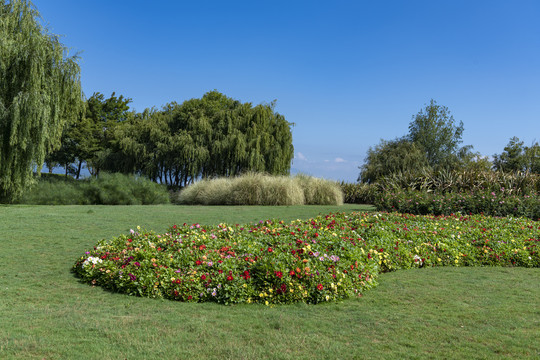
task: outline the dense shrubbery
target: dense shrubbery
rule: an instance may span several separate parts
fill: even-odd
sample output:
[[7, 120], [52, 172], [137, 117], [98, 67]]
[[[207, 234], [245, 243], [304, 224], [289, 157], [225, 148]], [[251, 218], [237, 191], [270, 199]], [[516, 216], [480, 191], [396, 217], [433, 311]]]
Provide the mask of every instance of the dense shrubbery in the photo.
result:
[[401, 190], [380, 194], [376, 199], [375, 204], [377, 209], [385, 211], [395, 211], [404, 213], [417, 214], [449, 215], [453, 213], [472, 214], [482, 214], [496, 216], [507, 216], [526, 217], [536, 220], [540, 220], [540, 196], [534, 193], [527, 195], [501, 189], [499, 191], [481, 190], [458, 193], [451, 192], [445, 193], [440, 193], [412, 190]]
[[267, 221], [251, 226], [229, 225], [209, 226], [191, 225], [173, 226], [167, 233], [159, 235], [139, 229], [108, 241], [102, 240], [76, 262], [73, 269], [84, 281], [126, 294], [186, 301], [211, 301], [225, 304], [251, 302], [270, 304], [300, 302], [313, 303], [341, 299], [360, 294], [375, 284], [378, 272], [429, 266], [511, 266], [540, 267], [540, 223], [521, 218], [494, 218], [477, 215], [464, 217], [456, 216], [443, 217], [390, 214], [353, 214], [330, 215], [305, 221], [297, 220], [288, 224], [278, 221]]
[[334, 182], [302, 175], [291, 178], [287, 176], [272, 176], [259, 173], [248, 173], [242, 176], [231, 178], [221, 178], [209, 180], [203, 180], [189, 186], [181, 191], [176, 201], [182, 204], [226, 205], [343, 205], [343, 194], [338, 184]]
[[98, 179], [92, 178], [85, 180], [75, 180], [70, 177], [45, 175], [43, 179], [39, 180], [35, 186], [26, 192], [19, 202], [23, 204], [56, 205], [88, 205], [92, 204], [115, 205], [136, 205], [163, 204], [169, 202], [169, 195], [165, 186], [160, 185], [144, 178], [120, 174], [111, 174], [101, 173]]
[[398, 173], [383, 178], [376, 183], [377, 191], [373, 201], [379, 211], [395, 211], [416, 214], [449, 214], [459, 212], [465, 214], [483, 214], [497, 216], [522, 216], [536, 219], [540, 219], [540, 176], [528, 173], [508, 173], [488, 171], [424, 171], [420, 174], [408, 173]]
[[491, 191], [498, 191], [501, 189], [508, 189], [515, 193], [520, 193], [524, 194], [534, 192], [540, 192], [540, 175], [536, 174], [519, 172], [513, 173], [507, 173], [499, 171], [476, 171], [472, 170], [458, 171], [448, 171], [450, 170], [435, 171], [427, 168], [420, 172], [399, 172], [382, 178], [376, 183], [381, 191], [404, 190], [414, 190], [443, 193], [450, 192], [462, 192], [482, 190]]
[[342, 190], [344, 194], [344, 203], [361, 204], [373, 204], [378, 188], [374, 185], [363, 183], [353, 183], [341, 182], [340, 185]]

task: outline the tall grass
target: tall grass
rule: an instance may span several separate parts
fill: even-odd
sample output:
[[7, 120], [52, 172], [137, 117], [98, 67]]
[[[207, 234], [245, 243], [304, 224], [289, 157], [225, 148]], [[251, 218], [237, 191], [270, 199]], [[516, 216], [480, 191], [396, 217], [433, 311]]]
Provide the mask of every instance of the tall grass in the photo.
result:
[[292, 178], [285, 176], [272, 176], [259, 173], [249, 173], [233, 178], [221, 178], [210, 180], [202, 180], [182, 190], [175, 201], [181, 204], [224, 205], [330, 205], [343, 205], [343, 194], [338, 184], [327, 180], [301, 175]]

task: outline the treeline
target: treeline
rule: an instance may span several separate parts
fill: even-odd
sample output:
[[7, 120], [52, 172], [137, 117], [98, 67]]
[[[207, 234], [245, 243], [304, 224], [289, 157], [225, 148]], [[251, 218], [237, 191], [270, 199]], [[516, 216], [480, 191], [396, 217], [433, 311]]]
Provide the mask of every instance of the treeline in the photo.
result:
[[92, 176], [98, 176], [100, 172], [117, 172], [144, 176], [154, 181], [173, 187], [183, 187], [197, 179], [237, 175], [248, 171], [263, 172], [275, 175], [284, 175], [289, 173], [294, 151], [292, 143], [291, 123], [274, 110], [274, 103], [255, 105], [240, 102], [212, 90], [199, 99], [192, 99], [179, 104], [175, 102], [165, 105], [161, 110], [147, 109], [140, 113], [129, 110], [130, 99], [112, 94], [108, 99], [101, 93], [94, 93], [86, 102], [86, 108], [77, 121], [67, 126], [64, 130], [61, 141], [61, 147], [48, 155], [45, 162], [50, 172], [57, 166], [63, 167], [66, 173], [79, 178], [83, 167], [87, 168]]
[[463, 122], [456, 123], [448, 108], [432, 101], [413, 118], [409, 125], [409, 133], [393, 140], [381, 140], [379, 144], [369, 148], [364, 163], [360, 168], [358, 181], [367, 184], [375, 184], [396, 174], [423, 174], [431, 172], [440, 173], [446, 173], [454, 171], [488, 172], [492, 170], [515, 173], [519, 172], [540, 174], [540, 146], [538, 142], [534, 142], [531, 146], [525, 146], [523, 141], [516, 137], [511, 138], [501, 154], [494, 154], [492, 160], [474, 151], [472, 145], [461, 146], [464, 129]]

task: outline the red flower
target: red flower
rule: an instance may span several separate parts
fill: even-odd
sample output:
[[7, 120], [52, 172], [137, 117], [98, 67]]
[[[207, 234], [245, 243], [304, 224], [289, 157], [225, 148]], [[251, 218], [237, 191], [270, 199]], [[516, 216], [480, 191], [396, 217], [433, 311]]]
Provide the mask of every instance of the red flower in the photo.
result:
[[202, 275], [201, 278], [202, 280], [206, 280], [206, 275]]
[[278, 278], [282, 278], [282, 274], [283, 275], [281, 271], [276, 271], [275, 274]]
[[319, 235], [320, 234], [316, 233], [315, 232], [314, 237], [318, 237]]
[[295, 274], [295, 273], [292, 269], [289, 273], [290, 276], [294, 276]]
[[233, 279], [233, 277], [234, 276], [231, 275], [227, 276], [227, 280], [230, 281], [234, 280]]
[[268, 249], [268, 253], [269, 251], [270, 253], [274, 251], [273, 250], [270, 246]]
[[223, 270], [220, 269], [220, 270], [217, 271], [221, 274], [222, 272], [223, 274]]
[[200, 265], [203, 263], [199, 260], [197, 260], [196, 263], [196, 265]]
[[323, 285], [322, 284], [318, 284], [317, 287], [318, 290], [321, 291], [323, 290]]
[[192, 296], [190, 294], [188, 297], [188, 300], [191, 300], [192, 298]]

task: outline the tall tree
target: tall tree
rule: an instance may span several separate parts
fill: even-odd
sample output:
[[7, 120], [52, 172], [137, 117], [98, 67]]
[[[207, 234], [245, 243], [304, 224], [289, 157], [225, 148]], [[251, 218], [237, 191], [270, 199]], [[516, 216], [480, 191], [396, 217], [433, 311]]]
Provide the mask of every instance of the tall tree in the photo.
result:
[[51, 34], [41, 25], [39, 12], [26, 0], [12, 0], [0, 2], [0, 201], [10, 202], [17, 198], [31, 181], [34, 168], [40, 171], [47, 153], [58, 147], [62, 131], [66, 122], [76, 118], [83, 109], [82, 93], [80, 82], [80, 70], [76, 56], [66, 57], [67, 49], [60, 42], [58, 36]]
[[427, 159], [429, 165], [436, 169], [456, 167], [462, 157], [468, 154], [472, 147], [468, 145], [465, 149], [458, 147], [462, 140], [462, 136], [464, 129], [463, 122], [456, 124], [454, 119], [447, 107], [438, 104], [432, 99], [430, 103], [415, 116], [409, 125], [409, 133], [407, 137], [409, 140], [417, 145], [425, 152]]

